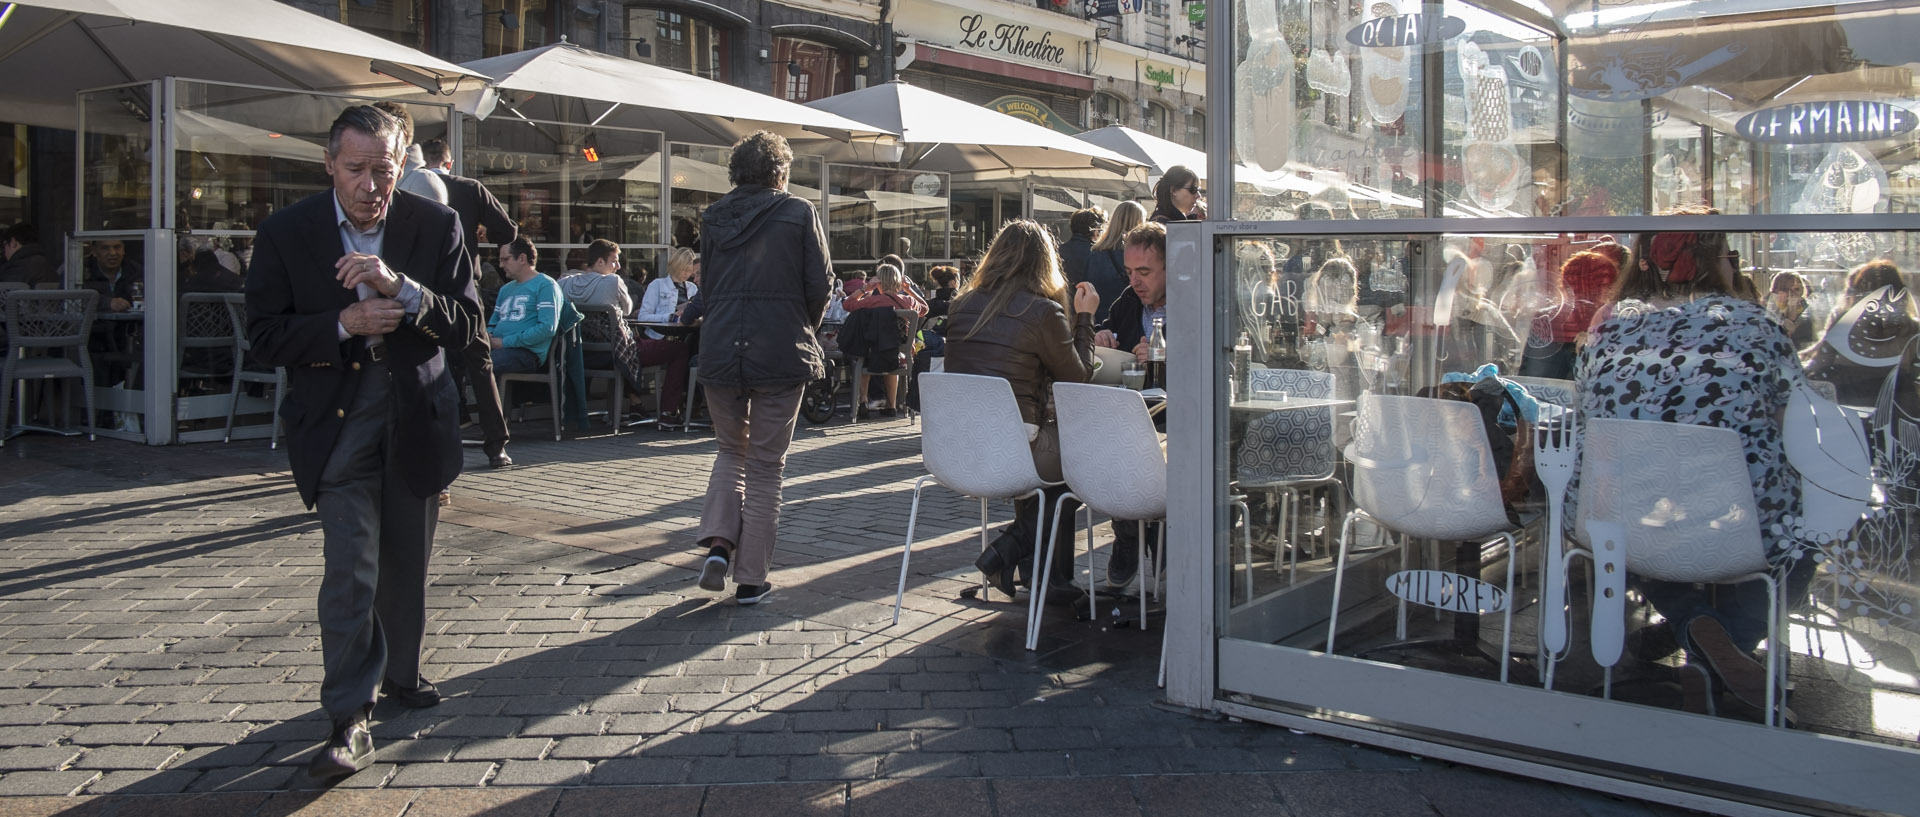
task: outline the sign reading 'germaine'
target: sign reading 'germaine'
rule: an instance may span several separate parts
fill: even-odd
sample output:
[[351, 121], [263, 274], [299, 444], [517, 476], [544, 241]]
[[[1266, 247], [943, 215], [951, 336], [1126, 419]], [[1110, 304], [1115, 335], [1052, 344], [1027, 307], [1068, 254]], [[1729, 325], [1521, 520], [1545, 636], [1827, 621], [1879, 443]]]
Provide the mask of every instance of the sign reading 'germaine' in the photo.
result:
[[1405, 14], [1371, 19], [1348, 30], [1346, 37], [1349, 42], [1359, 47], [1378, 48], [1411, 46], [1426, 43], [1439, 43], [1459, 35], [1465, 31], [1465, 22], [1458, 17], [1420, 14]]
[[1810, 144], [1868, 141], [1889, 138], [1914, 130], [1920, 121], [1914, 112], [1902, 106], [1885, 102], [1849, 100], [1831, 100], [1788, 104], [1761, 110], [1747, 115], [1737, 122], [1735, 131], [1743, 137], [1756, 142]]
[[962, 36], [960, 44], [968, 48], [990, 51], [1058, 65], [1063, 64], [1067, 50], [1052, 43], [1051, 32], [1042, 31], [1037, 39], [1029, 39], [1029, 25], [1004, 23], [989, 27], [982, 15], [972, 14], [961, 18], [959, 22]]

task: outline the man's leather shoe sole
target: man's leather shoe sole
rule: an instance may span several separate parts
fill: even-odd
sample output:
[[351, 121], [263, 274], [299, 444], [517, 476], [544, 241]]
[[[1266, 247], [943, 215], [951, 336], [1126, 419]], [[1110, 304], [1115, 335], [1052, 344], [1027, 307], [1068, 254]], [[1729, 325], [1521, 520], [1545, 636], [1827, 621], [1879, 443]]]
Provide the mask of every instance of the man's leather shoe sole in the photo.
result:
[[410, 689], [402, 687], [391, 681], [382, 681], [381, 692], [383, 697], [404, 707], [417, 709], [436, 706], [442, 701], [442, 697], [431, 683], [423, 681], [419, 687]]

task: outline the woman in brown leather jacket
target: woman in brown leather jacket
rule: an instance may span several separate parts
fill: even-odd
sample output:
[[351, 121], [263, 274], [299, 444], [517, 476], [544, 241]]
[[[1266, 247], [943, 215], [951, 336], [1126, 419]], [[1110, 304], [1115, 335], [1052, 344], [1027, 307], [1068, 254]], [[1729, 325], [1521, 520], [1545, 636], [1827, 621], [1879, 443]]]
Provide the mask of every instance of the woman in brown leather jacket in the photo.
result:
[[[1017, 220], [1007, 223], [993, 241], [968, 284], [952, 304], [947, 332], [946, 372], [1002, 377], [1009, 381], [1028, 430], [1035, 466], [1043, 479], [1061, 480], [1058, 443], [1050, 399], [1053, 381], [1089, 382], [1094, 366], [1092, 317], [1100, 298], [1089, 283], [1081, 283], [1069, 294], [1050, 235], [1034, 221]], [[1033, 535], [1065, 487], [1049, 490], [1043, 501], [1030, 498], [1016, 503], [1016, 520], [983, 552], [976, 565], [1000, 591], [1012, 597], [1018, 571], [1031, 576]], [[1068, 585], [1073, 574], [1070, 521], [1078, 505], [1070, 503], [1054, 524], [1065, 521], [1052, 575], [1060, 578], [1048, 601], [1068, 602], [1077, 596]]]

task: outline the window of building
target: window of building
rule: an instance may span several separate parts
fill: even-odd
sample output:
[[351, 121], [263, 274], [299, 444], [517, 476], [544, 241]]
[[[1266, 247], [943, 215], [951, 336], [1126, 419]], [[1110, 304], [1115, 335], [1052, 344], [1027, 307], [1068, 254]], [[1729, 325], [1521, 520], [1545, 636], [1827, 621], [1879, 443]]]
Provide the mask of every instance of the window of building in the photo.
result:
[[424, 22], [426, 0], [338, 0], [339, 21], [352, 27], [414, 48], [423, 49], [427, 48], [426, 29]]
[[1197, 150], [1206, 151], [1206, 115], [1204, 111], [1194, 110], [1188, 116], [1186, 145]]
[[783, 98], [795, 102], [803, 103], [850, 91], [853, 72], [851, 55], [820, 43], [787, 37], [775, 37], [772, 58], [773, 86]]
[[[484, 0], [482, 16], [483, 55], [489, 57], [512, 53], [549, 44], [554, 28], [552, 24], [552, 12], [545, 0]], [[349, 0], [356, 3], [362, 0]]]
[[629, 36], [643, 39], [649, 47], [637, 51], [640, 61], [722, 82], [728, 81], [728, 39], [726, 30], [698, 18], [675, 11], [629, 6], [627, 25]]
[[1168, 129], [1171, 116], [1171, 112], [1166, 106], [1153, 102], [1147, 102], [1142, 109], [1140, 130], [1154, 136], [1164, 139], [1169, 139]]
[[1095, 93], [1089, 103], [1090, 112], [1089, 119], [1089, 127], [1096, 128], [1126, 124], [1124, 113], [1126, 102], [1118, 96], [1106, 93]]

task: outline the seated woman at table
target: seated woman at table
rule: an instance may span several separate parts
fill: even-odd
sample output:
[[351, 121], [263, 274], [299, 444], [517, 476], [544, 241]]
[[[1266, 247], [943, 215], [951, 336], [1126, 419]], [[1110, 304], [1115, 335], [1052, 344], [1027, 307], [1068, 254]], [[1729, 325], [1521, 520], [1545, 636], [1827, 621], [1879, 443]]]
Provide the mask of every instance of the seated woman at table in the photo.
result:
[[[607, 333], [607, 340], [613, 344], [612, 360], [593, 360], [594, 354], [588, 354], [587, 366], [591, 368], [614, 368], [620, 372], [628, 387], [637, 393], [645, 382], [644, 369], [648, 366], [661, 366], [663, 371], [658, 410], [659, 425], [679, 425], [690, 364], [689, 348], [685, 342], [655, 337], [637, 337], [622, 317], [632, 305], [624, 279], [619, 273], [622, 263], [619, 245], [601, 238], [588, 246], [588, 268], [563, 277], [560, 282], [563, 293], [571, 303], [611, 306], [618, 311], [612, 327], [590, 330]], [[691, 255], [691, 251], [676, 247], [671, 253]]]
[[1823, 338], [1807, 360], [1806, 371], [1808, 378], [1834, 383], [1840, 403], [1858, 406], [1874, 406], [1889, 374], [1898, 365], [1905, 347], [1920, 333], [1920, 321], [1916, 321], [1913, 298], [1902, 279], [1900, 271], [1892, 262], [1881, 258], [1856, 268], [1849, 276], [1846, 292], [1833, 314], [1833, 318]]
[[[633, 319], [643, 323], [670, 323], [691, 297], [700, 291], [694, 280], [699, 270], [699, 260], [693, 250], [685, 247], [676, 247], [669, 251], [665, 273], [649, 283]], [[661, 339], [663, 335], [650, 329], [645, 332], [648, 338]]]
[[[871, 282], [860, 292], [842, 301], [842, 307], [850, 313], [865, 309], [910, 309], [923, 318], [928, 312], [929, 306], [908, 288], [900, 268], [883, 262], [877, 268]], [[899, 402], [900, 375], [896, 374], [882, 375], [885, 400], [870, 401], [866, 406], [867, 411], [880, 411], [891, 417]], [[853, 394], [864, 396], [870, 394], [869, 385], [872, 376], [863, 369]], [[908, 344], [913, 342], [909, 333]], [[908, 349], [909, 358], [913, 350]]]
[[[1100, 301], [1092, 285], [1081, 282], [1069, 296], [1050, 235], [1039, 224], [1025, 219], [1008, 222], [991, 243], [977, 270], [953, 303], [949, 318], [945, 371], [1000, 377], [1009, 381], [1026, 425], [1035, 467], [1043, 479], [1061, 480], [1058, 439], [1051, 403], [1053, 381], [1084, 383], [1091, 379], [1094, 366], [1093, 314]], [[1057, 531], [1063, 543], [1071, 541], [1071, 521], [1078, 504], [1070, 502], [1059, 519], [1047, 519], [1062, 488], [1049, 490], [1043, 499], [1027, 498], [1016, 503], [1016, 518], [983, 552], [975, 564], [996, 588], [1012, 597], [1018, 571], [1031, 576], [1035, 532], [1065, 522]], [[1051, 575], [1058, 580], [1048, 594], [1048, 601], [1072, 601], [1073, 548], [1058, 547]]]
[[[1618, 303], [1614, 316], [1595, 327], [1576, 364], [1583, 412], [1589, 417], [1663, 421], [1730, 428], [1742, 436], [1762, 535], [1777, 567], [1787, 570], [1786, 595], [1791, 606], [1804, 601], [1813, 563], [1787, 555], [1775, 527], [1800, 509], [1799, 480], [1785, 462], [1782, 422], [1792, 388], [1804, 378], [1790, 338], [1760, 304], [1734, 296], [1736, 270], [1729, 264], [1725, 236], [1701, 233], [1643, 234], [1635, 251], [1661, 283], [1664, 305], [1629, 299]], [[1705, 586], [1629, 577], [1630, 581], [1665, 620], [1690, 657], [1709, 666], [1715, 684], [1752, 706], [1765, 707], [1765, 668], [1752, 654], [1767, 632], [1768, 594], [1760, 583]], [[1704, 208], [1685, 208], [1681, 214], [1700, 214]]]

